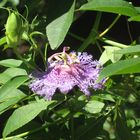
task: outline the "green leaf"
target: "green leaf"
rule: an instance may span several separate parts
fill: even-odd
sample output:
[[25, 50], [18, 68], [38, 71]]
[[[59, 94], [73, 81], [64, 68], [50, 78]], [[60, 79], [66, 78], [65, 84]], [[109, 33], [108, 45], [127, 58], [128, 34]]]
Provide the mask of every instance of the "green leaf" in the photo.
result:
[[135, 15], [137, 16], [132, 16], [132, 17], [127, 20], [129, 21], [136, 21], [140, 22], [140, 15]]
[[18, 76], [20, 77], [15, 77], [15, 78], [9, 81], [0, 88], [0, 102], [4, 101], [5, 100], [10, 97], [12, 96], [10, 95], [14, 93], [11, 92], [13, 91], [21, 85], [30, 78], [27, 76]]
[[[47, 35], [50, 45], [52, 49], [57, 49], [59, 46], [63, 41], [68, 31], [73, 20], [74, 9], [75, 5], [75, 0], [73, 0], [73, 3], [69, 1], [68, 1], [60, 0], [62, 1], [57, 1], [55, 2], [55, 6], [57, 5], [60, 7], [57, 10], [58, 11], [62, 11], [63, 8], [63, 12], [60, 14], [53, 20], [47, 25], [46, 30]], [[54, 10], [56, 11], [56, 9]], [[53, 11], [52, 9], [51, 11]]]
[[[135, 15], [129, 18], [128, 21], [136, 21], [140, 22], [140, 15], [138, 14], [139, 15]], [[138, 12], [139, 14], [140, 12], [140, 7], [135, 7], [135, 8]]]
[[91, 10], [100, 11], [114, 13], [123, 15], [128, 16], [135, 16], [138, 12], [131, 4], [125, 1], [121, 0], [97, 0], [99, 1], [95, 0], [92, 0], [87, 3], [81, 6], [79, 10]]
[[139, 14], [140, 12], [140, 7], [135, 7], [135, 8], [138, 12]]
[[[105, 100], [113, 102], [115, 102], [115, 101], [112, 95], [105, 92], [105, 93], [97, 95], [95, 95], [92, 97], [95, 101], [95, 99], [98, 100], [96, 99], [101, 100]], [[102, 103], [102, 102], [101, 101], [101, 103]]]
[[132, 59], [122, 60], [117, 62], [113, 64], [108, 65], [108, 66], [103, 69], [100, 74], [98, 80], [99, 81], [105, 78], [113, 75], [124, 74], [135, 73], [139, 73], [140, 71], [140, 58], [130, 58]]
[[6, 69], [3, 73], [0, 74], [0, 83], [4, 83], [3, 84], [5, 83], [14, 77], [23, 75], [27, 75], [27, 73], [24, 69], [18, 68], [10, 68]]
[[4, 36], [4, 37], [0, 39], [0, 46], [6, 43], [6, 36]]
[[100, 57], [99, 61], [102, 65], [106, 63], [108, 60], [109, 62], [109, 59], [107, 55], [106, 51], [105, 49]]
[[93, 100], [94, 101], [90, 101], [86, 104], [85, 109], [87, 112], [95, 114], [96, 113], [102, 112], [100, 111], [103, 109], [104, 105], [104, 103], [99, 101]]
[[120, 50], [120, 48], [116, 47], [112, 46], [114, 47], [110, 46], [104, 46], [105, 50], [102, 54], [99, 60], [101, 63], [101, 64], [105, 64], [108, 60], [110, 60], [114, 63], [120, 60], [122, 56], [122, 54], [116, 54], [116, 52], [115, 54], [116, 50]]
[[7, 108], [11, 106], [12, 105], [13, 105], [26, 96], [24, 93], [17, 89], [12, 90], [14, 91], [10, 91], [13, 93], [10, 93], [10, 94], [7, 99], [7, 97], [4, 99], [6, 100], [1, 103], [0, 104], [0, 114], [1, 114], [7, 110]]
[[114, 52], [117, 54], [125, 54], [138, 53], [140, 52], [140, 45], [134, 45], [136, 46], [131, 46], [117, 51]]
[[48, 101], [46, 102], [42, 100], [42, 101], [37, 102], [26, 105], [19, 108], [15, 110], [8, 120], [4, 129], [3, 133], [3, 137], [5, 137], [12, 132], [16, 130], [26, 124], [32, 120], [42, 111], [46, 109], [48, 105], [49, 105], [54, 101]]
[[11, 59], [4, 59], [6, 60], [1, 60], [0, 63], [1, 66], [10, 67], [19, 67], [22, 63], [22, 61], [21, 60]]
[[116, 47], [108, 46], [104, 46], [104, 47], [106, 51], [107, 57], [114, 63], [118, 61], [119, 61], [122, 56], [122, 54], [116, 54], [115, 52], [116, 50], [120, 50], [120, 48]]

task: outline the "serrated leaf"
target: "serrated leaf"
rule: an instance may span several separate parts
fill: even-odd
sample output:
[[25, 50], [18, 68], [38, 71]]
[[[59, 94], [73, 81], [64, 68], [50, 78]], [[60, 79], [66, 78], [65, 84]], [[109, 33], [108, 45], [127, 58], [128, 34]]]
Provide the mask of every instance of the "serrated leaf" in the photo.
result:
[[90, 0], [89, 2], [81, 6], [79, 10], [91, 10], [100, 11], [114, 13], [123, 15], [128, 16], [136, 16], [134, 15], [138, 14], [138, 12], [130, 3], [123, 0], [97, 0], [99, 1], [95, 0]]
[[12, 91], [19, 87], [21, 85], [30, 78], [27, 76], [18, 76], [20, 77], [15, 77], [15, 78], [9, 81], [0, 88], [0, 102], [4, 101], [5, 100], [10, 97], [11, 97]]
[[131, 46], [117, 51], [114, 52], [117, 54], [125, 54], [138, 53], [140, 52], [140, 45], [134, 45], [136, 46]]
[[102, 112], [101, 111], [103, 108], [105, 104], [104, 103], [99, 101], [93, 100], [94, 101], [90, 101], [86, 104], [85, 109], [87, 112], [95, 114], [96, 113]]
[[19, 108], [15, 110], [8, 120], [4, 129], [3, 133], [3, 137], [5, 137], [12, 132], [16, 130], [26, 124], [32, 120], [42, 111], [46, 109], [48, 105], [49, 105], [54, 101], [50, 101], [44, 102], [46, 101], [39, 101], [41, 102], [37, 102], [26, 105]]
[[0, 63], [1, 66], [10, 67], [19, 67], [22, 63], [22, 61], [21, 60], [11, 59], [4, 59], [6, 60], [1, 60]]
[[107, 77], [114, 75], [123, 74], [138, 73], [140, 72], [140, 58], [130, 58], [132, 59], [122, 60], [117, 62], [113, 64], [111, 64], [105, 67], [101, 72], [99, 76], [98, 81], [99, 81]]
[[[55, 5], [59, 5], [59, 9], [56, 10], [60, 11], [63, 9], [63, 13], [60, 14], [62, 15], [59, 15], [47, 25], [46, 29], [46, 33], [51, 47], [53, 49], [57, 49], [59, 46], [63, 41], [68, 31], [73, 20], [74, 9], [75, 5], [75, 0], [73, 0], [73, 2], [61, 0], [62, 1], [56, 1]], [[65, 9], [66, 8], [65, 5], [68, 5], [69, 3], [69, 8]]]
[[0, 74], [0, 83], [3, 83], [4, 84], [8, 81], [14, 77], [23, 75], [27, 75], [27, 73], [24, 69], [18, 68], [10, 68], [6, 69], [3, 73]]

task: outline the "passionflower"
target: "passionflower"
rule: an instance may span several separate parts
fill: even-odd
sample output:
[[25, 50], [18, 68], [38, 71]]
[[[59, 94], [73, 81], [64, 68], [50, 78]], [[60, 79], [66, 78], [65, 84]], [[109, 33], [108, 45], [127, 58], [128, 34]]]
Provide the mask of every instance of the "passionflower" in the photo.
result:
[[98, 61], [93, 59], [92, 55], [89, 55], [85, 52], [77, 52], [79, 53], [74, 52], [66, 53], [69, 49], [69, 47], [64, 47], [62, 52], [53, 54], [53, 55], [48, 58], [47, 66], [48, 66], [46, 71], [44, 72], [36, 72], [31, 76], [32, 78], [31, 82], [29, 86], [33, 92], [34, 92], [39, 95], [44, 96], [47, 100], [51, 100], [57, 89], [58, 90], [62, 93], [66, 94], [70, 91], [76, 86], [86, 95], [89, 96], [90, 94], [90, 90], [91, 88], [95, 90], [100, 89], [102, 89], [104, 84], [104, 80], [98, 83], [96, 81], [98, 78], [100, 70], [101, 72], [102, 67]]

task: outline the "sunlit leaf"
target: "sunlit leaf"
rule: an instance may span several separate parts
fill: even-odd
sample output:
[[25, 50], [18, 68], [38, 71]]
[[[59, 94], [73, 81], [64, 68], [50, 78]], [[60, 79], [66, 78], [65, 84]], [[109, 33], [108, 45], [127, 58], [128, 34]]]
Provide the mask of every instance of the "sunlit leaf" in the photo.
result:
[[112, 46], [104, 46], [105, 50], [102, 54], [99, 60], [101, 63], [101, 64], [105, 64], [108, 60], [110, 60], [114, 63], [120, 60], [122, 56], [122, 54], [114, 53], [117, 51], [115, 50], [120, 50], [120, 48]]
[[[47, 35], [50, 45], [52, 49], [57, 49], [59, 46], [63, 41], [68, 31], [73, 20], [74, 9], [75, 5], [75, 0], [73, 0], [73, 2], [61, 0], [62, 1], [57, 1], [55, 2], [55, 6], [58, 5], [59, 7], [58, 11], [63, 11], [62, 10], [64, 11], [59, 15], [47, 25], [46, 30]], [[57, 12], [59, 13], [61, 12]]]
[[[91, 98], [96, 99], [98, 99], [105, 100], [113, 102], [115, 102], [115, 101], [112, 95], [107, 93], [102, 93], [104, 94], [95, 95]], [[100, 103], [102, 103], [101, 101]]]
[[102, 112], [100, 111], [103, 109], [104, 105], [104, 103], [99, 101], [93, 100], [94, 101], [90, 101], [86, 104], [85, 109], [87, 112], [95, 114], [96, 113]]
[[10, 67], [19, 67], [22, 63], [22, 61], [21, 60], [11, 59], [4, 59], [6, 60], [1, 60], [0, 63], [1, 66]]
[[4, 129], [3, 133], [3, 137], [5, 137], [9, 134], [15, 130], [16, 130], [26, 124], [32, 120], [42, 111], [46, 109], [48, 105], [49, 105], [54, 101], [50, 101], [46, 102], [44, 101], [40, 101], [38, 102], [32, 103], [21, 107], [15, 110], [8, 120]]
[[6, 43], [6, 36], [4, 36], [4, 37], [0, 39], [0, 46]]
[[123, 74], [138, 73], [140, 72], [140, 58], [130, 58], [132, 59], [122, 60], [117, 62], [113, 64], [111, 64], [107, 66], [101, 71], [98, 81], [99, 81], [105, 78], [106, 77], [108, 77], [114, 75]]
[[130, 3], [129, 3], [123, 0], [97, 0], [99, 1], [95, 0], [90, 0], [89, 2], [81, 6], [82, 7], [78, 10], [91, 10], [107, 12], [119, 14], [129, 16], [134, 16], [139, 13], [138, 12]]
[[3, 73], [0, 74], [0, 83], [4, 83], [3, 84], [5, 83], [14, 77], [23, 75], [27, 75], [27, 73], [24, 69], [18, 68], [10, 68], [6, 69]]
[[102, 65], [106, 63], [106, 62], [110, 60], [107, 55], [106, 50], [104, 50], [100, 57], [99, 61]]
[[134, 45], [136, 46], [132, 46], [119, 50], [115, 51], [116, 54], [125, 54], [138, 53], [140, 52], [140, 45]]
[[5, 110], [6, 112], [6, 110], [9, 106], [13, 105], [26, 96], [24, 93], [17, 89], [15, 89], [12, 91], [11, 92], [8, 97], [6, 96], [4, 100], [0, 103], [0, 114], [2, 114]]
[[19, 87], [21, 85], [30, 78], [27, 76], [18, 76], [20, 77], [15, 77], [15, 78], [9, 81], [0, 88], [0, 102], [10, 97], [11, 97], [12, 91]]
[[140, 15], [135, 15], [137, 16], [132, 16], [132, 17], [127, 20], [129, 21], [136, 21], [140, 22]]

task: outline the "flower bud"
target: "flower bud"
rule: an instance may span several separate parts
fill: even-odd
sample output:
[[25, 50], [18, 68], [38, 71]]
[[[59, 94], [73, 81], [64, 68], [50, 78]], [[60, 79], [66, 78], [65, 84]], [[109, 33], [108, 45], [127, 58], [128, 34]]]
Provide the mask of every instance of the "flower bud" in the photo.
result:
[[21, 39], [22, 33], [23, 32], [22, 28], [23, 30], [22, 25], [22, 20], [17, 12], [14, 12], [10, 13], [10, 14], [7, 20], [5, 28], [6, 28], [6, 34], [5, 32], [6, 36], [6, 39], [7, 43], [10, 47], [14, 47], [18, 45], [18, 44]]

